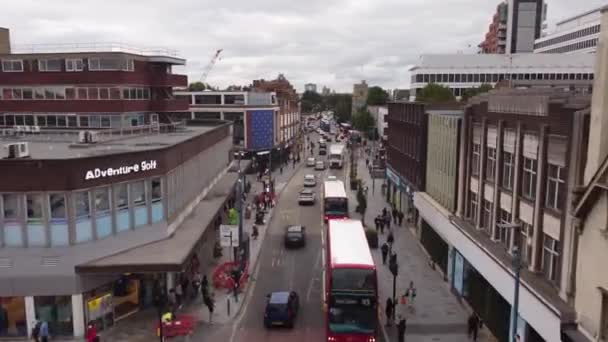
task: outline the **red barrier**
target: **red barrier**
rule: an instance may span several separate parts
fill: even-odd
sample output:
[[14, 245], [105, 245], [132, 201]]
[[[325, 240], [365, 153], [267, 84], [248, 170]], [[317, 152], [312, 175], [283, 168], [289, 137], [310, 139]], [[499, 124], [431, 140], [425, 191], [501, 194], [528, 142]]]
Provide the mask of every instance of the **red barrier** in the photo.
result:
[[[214, 270], [213, 275], [213, 286], [217, 289], [227, 289], [232, 290], [234, 287], [234, 281], [232, 277], [232, 270], [236, 267], [236, 263], [232, 262], [227, 262], [220, 265]], [[245, 266], [244, 272], [241, 275], [240, 281], [239, 283], [241, 288], [245, 286], [247, 281], [249, 277], [248, 272], [248, 262]]]
[[[191, 335], [193, 333], [195, 325], [195, 318], [190, 315], [176, 315], [176, 318], [171, 322], [163, 323], [163, 335], [166, 337], [170, 337]], [[156, 327], [157, 336], [161, 335], [160, 334], [160, 324], [157, 322]]]

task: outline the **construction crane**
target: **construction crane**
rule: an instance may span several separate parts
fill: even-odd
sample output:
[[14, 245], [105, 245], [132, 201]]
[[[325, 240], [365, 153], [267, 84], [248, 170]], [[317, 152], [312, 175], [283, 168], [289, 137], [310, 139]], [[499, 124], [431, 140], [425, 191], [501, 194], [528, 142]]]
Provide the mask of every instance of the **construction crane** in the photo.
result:
[[218, 49], [213, 55], [211, 59], [205, 68], [200, 79], [200, 82], [205, 82], [207, 78], [208, 75], [212, 69], [219, 58], [220, 55], [223, 50], [224, 49]]

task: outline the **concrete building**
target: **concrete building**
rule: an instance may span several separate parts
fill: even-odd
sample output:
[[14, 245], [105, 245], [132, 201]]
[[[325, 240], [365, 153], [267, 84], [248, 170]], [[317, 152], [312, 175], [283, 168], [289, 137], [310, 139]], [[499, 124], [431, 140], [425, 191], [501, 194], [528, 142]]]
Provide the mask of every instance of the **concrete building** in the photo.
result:
[[[224, 120], [233, 121], [233, 142], [235, 147], [249, 151], [257, 151], [276, 147], [282, 139], [281, 130], [275, 130], [272, 122], [279, 122], [280, 110], [276, 93], [272, 92], [221, 91], [199, 91], [195, 92], [185, 91], [175, 91], [176, 98], [182, 98], [187, 100], [190, 106], [188, 112], [175, 113], [178, 118], [183, 119]], [[267, 122], [266, 129], [254, 129], [254, 122]]]
[[331, 89], [329, 87], [323, 86], [322, 91], [322, 93], [321, 93], [323, 96], [327, 96], [331, 94]]
[[279, 120], [274, 122], [274, 131], [279, 132], [278, 141], [279, 143], [289, 147], [294, 145], [299, 137], [301, 117], [299, 97], [295, 89], [283, 74], [279, 74], [277, 78], [273, 80], [253, 80], [252, 89], [256, 91], [276, 93], [279, 110]]
[[388, 114], [388, 106], [368, 106], [368, 110], [373, 117], [375, 122], [375, 126], [378, 132], [378, 136], [385, 141], [387, 140], [386, 128], [388, 127], [388, 123], [386, 118]]
[[534, 53], [592, 53], [596, 51], [598, 39], [600, 32], [600, 19], [601, 15], [600, 11], [601, 7], [581, 13], [569, 18], [559, 21], [556, 25], [554, 31], [535, 40], [534, 47]]
[[317, 90], [317, 85], [313, 83], [309, 83], [305, 84], [305, 91], [315, 92], [316, 94]]
[[360, 84], [356, 84], [353, 86], [352, 103], [352, 114], [355, 114], [366, 105], [367, 98], [368, 94], [368, 85], [364, 79]]
[[188, 102], [173, 97], [172, 86], [187, 86], [186, 76], [171, 74], [172, 66], [186, 61], [169, 51], [135, 49], [131, 46], [70, 44], [30, 46], [24, 51], [14, 47], [1, 55], [0, 88], [0, 142], [3, 146], [0, 164], [0, 308], [2, 315], [0, 338], [26, 339], [36, 319], [48, 321], [53, 339], [83, 337], [88, 321], [96, 322], [98, 329], [111, 326], [142, 308], [154, 306], [154, 293], [164, 287], [173, 289], [176, 274], [189, 267], [194, 255], [209, 256], [201, 253], [202, 241], [215, 238], [215, 218], [223, 212], [224, 204], [232, 195], [238, 175], [228, 172], [232, 147], [229, 122], [216, 121], [202, 125], [174, 123], [167, 112], [188, 110]]
[[[482, 318], [485, 324], [499, 340], [509, 340], [510, 318], [513, 301], [512, 249], [516, 245], [521, 252], [523, 266], [519, 302], [518, 329], [519, 341], [569, 341], [562, 335], [576, 327], [576, 315], [571, 305], [576, 241], [573, 237], [576, 229], [572, 222], [572, 195], [566, 190], [575, 186], [584, 169], [582, 153], [586, 150], [589, 119], [589, 96], [546, 89], [523, 90], [501, 89], [474, 98], [466, 108], [461, 137], [457, 205], [455, 215], [428, 193], [417, 192], [414, 197], [415, 206], [420, 215], [420, 226], [435, 231], [434, 240], [427, 249], [434, 250], [434, 262], [446, 266], [445, 273], [456, 295], [461, 296]], [[501, 228], [500, 223], [513, 223], [521, 226], [517, 231]]]
[[[608, 88], [608, 31], [602, 30], [599, 39], [597, 54], [595, 92], [592, 101], [587, 161], [584, 178], [576, 192], [578, 199], [575, 204], [574, 213], [577, 218], [578, 229], [575, 236], [578, 240], [578, 259], [575, 265], [576, 282], [572, 289], [575, 293], [575, 307], [578, 314], [578, 330], [591, 341], [606, 341], [608, 337], [608, 275], [604, 261], [608, 259], [608, 242], [607, 238], [608, 216], [608, 200], [606, 183], [608, 175], [608, 119], [606, 115], [608, 108], [608, 100], [605, 95]], [[602, 12], [601, 23], [602, 27], [608, 27], [608, 8], [604, 8]]]
[[411, 76], [411, 100], [415, 100], [416, 92], [431, 82], [449, 87], [457, 98], [461, 97], [467, 88], [479, 87], [483, 84], [495, 85], [501, 81], [508, 81], [514, 87], [551, 87], [563, 89], [578, 89], [588, 91], [592, 88], [593, 80], [594, 56], [590, 54], [515, 54], [511, 55], [485, 54], [464, 55], [460, 54], [452, 54], [448, 55], [422, 55], [418, 64], [410, 68]]
[[506, 2], [502, 2], [497, 6], [496, 11], [488, 28], [488, 30], [483, 41], [478, 45], [479, 49], [479, 53], [486, 54], [504, 54], [506, 51], [507, 27], [508, 17], [508, 7]]
[[410, 90], [408, 89], [394, 89], [391, 95], [392, 101], [405, 101], [409, 100], [410, 96]]

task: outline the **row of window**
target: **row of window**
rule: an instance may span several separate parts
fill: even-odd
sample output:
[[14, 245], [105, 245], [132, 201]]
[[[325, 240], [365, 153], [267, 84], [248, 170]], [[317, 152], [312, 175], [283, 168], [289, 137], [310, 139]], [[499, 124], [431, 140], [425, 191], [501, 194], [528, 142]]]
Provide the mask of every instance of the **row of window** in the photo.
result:
[[18, 87], [4, 87], [0, 93], [0, 100], [150, 100], [151, 93], [149, 88], [133, 87]]
[[116, 115], [98, 115], [64, 114], [39, 114], [35, 115], [31, 114], [0, 114], [0, 126], [6, 126], [10, 127], [17, 126], [36, 126], [52, 128], [76, 128], [80, 127], [85, 128], [116, 128], [124, 126], [125, 117], [128, 121], [128, 125], [132, 127], [146, 125], [146, 116], [143, 114], [130, 114], [122, 116]]
[[504, 80], [589, 80], [593, 80], [594, 76], [593, 73], [480, 73], [456, 74], [452, 73], [450, 74], [420, 74], [412, 75], [412, 82], [417, 83], [495, 83]]
[[600, 32], [600, 24], [594, 26], [586, 28], [544, 41], [535, 43], [534, 45], [534, 49], [537, 49], [557, 44], [584, 37], [589, 35], [596, 34]]
[[[44, 72], [59, 72], [64, 71], [71, 72], [84, 71], [85, 67], [89, 71], [134, 71], [134, 60], [130, 58], [120, 57], [91, 57], [86, 59], [82, 58], [58, 58], [38, 59], [36, 64], [34, 60], [32, 65], [37, 67], [37, 71]], [[23, 59], [2, 59], [2, 72], [21, 72], [25, 71]], [[31, 71], [36, 71], [33, 66]]]
[[[67, 193], [5, 193], [0, 196], [0, 222], [3, 228], [1, 245], [9, 247], [32, 247], [65, 246], [104, 238], [116, 233], [161, 221], [164, 215], [161, 178], [149, 179], [86, 190]], [[70, 202], [73, 210], [67, 210]]]
[[[532, 256], [534, 227], [530, 224], [520, 220], [521, 224], [519, 231], [519, 235], [514, 235], [513, 229], [497, 227], [495, 239], [501, 243], [505, 248], [509, 249], [513, 239], [513, 245], [518, 246], [522, 263], [525, 265], [530, 265]], [[554, 239], [547, 234], [543, 234], [542, 269], [543, 275], [549, 280], [555, 282], [559, 282], [560, 248], [560, 241]], [[493, 202], [482, 200], [481, 216], [479, 220], [480, 228], [489, 235], [491, 234]], [[468, 210], [468, 216], [474, 225], [477, 221], [477, 211], [480, 204], [478, 195], [473, 192], [469, 192], [470, 198]], [[501, 208], [498, 212], [498, 216], [495, 222], [504, 224], [512, 222], [512, 214]]]
[[576, 51], [589, 48], [596, 47], [598, 42], [598, 38], [594, 38], [594, 39], [587, 40], [555, 48], [544, 51], [541, 51], [541, 53], [564, 53], [569, 52]]
[[[551, 209], [559, 211], [563, 210], [564, 199], [566, 194], [565, 174], [564, 167], [548, 163], [546, 183], [545, 207]], [[524, 198], [535, 201], [536, 195], [537, 173], [538, 163], [536, 159], [523, 157], [521, 190], [521, 194]], [[505, 190], [512, 191], [515, 171], [515, 166], [514, 155], [509, 152], [503, 151], [502, 157], [502, 186]], [[486, 180], [494, 183], [496, 172], [496, 149], [488, 146], [486, 149], [487, 153], [485, 175]], [[479, 171], [481, 160], [480, 152], [481, 148], [480, 144], [474, 143], [472, 149], [471, 175], [479, 176]]]

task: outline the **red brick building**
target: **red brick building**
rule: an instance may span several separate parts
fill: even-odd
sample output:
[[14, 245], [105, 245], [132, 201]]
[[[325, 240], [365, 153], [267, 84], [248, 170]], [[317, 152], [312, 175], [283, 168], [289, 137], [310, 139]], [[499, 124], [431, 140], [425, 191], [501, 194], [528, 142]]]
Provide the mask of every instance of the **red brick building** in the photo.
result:
[[507, 31], [507, 20], [508, 16], [507, 5], [506, 3], [502, 3], [497, 6], [496, 12], [493, 16], [491, 24], [490, 24], [484, 40], [478, 45], [480, 53], [487, 53], [492, 54], [496, 53], [501, 54], [505, 54]]

